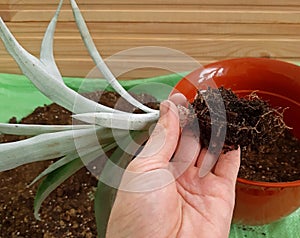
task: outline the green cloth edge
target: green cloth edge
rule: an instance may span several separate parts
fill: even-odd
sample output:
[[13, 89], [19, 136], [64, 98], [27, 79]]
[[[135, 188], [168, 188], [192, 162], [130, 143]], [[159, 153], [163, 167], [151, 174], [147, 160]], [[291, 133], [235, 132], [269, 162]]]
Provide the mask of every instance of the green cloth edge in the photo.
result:
[[[23, 75], [9, 74], [0, 74], [0, 122], [7, 122], [13, 115], [19, 120], [33, 111], [38, 106], [51, 103], [51, 101], [38, 91], [34, 85]], [[262, 226], [249, 226], [234, 224], [231, 225], [230, 238], [252, 238], [266, 237], [279, 238], [283, 237], [288, 238], [293, 238], [299, 236], [300, 226], [300, 209], [299, 209], [287, 217], [286, 217], [274, 223]], [[126, 90], [130, 90], [136, 87], [138, 91], [147, 91], [147, 88], [153, 90], [154, 86], [160, 100], [167, 98], [169, 92], [183, 76], [189, 72], [185, 72], [178, 74], [174, 74], [144, 79], [119, 81]], [[71, 77], [64, 77], [64, 81], [66, 85], [76, 91], [85, 92], [96, 90], [112, 90], [104, 79], [87, 79]]]

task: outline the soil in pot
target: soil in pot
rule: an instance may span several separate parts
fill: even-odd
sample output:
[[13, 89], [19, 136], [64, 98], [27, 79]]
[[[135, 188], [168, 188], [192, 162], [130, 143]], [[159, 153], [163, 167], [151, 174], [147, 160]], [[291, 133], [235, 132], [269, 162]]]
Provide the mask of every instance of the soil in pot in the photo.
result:
[[[219, 134], [226, 131], [225, 142], [223, 146], [223, 150], [227, 151], [237, 147], [239, 145], [241, 148], [241, 165], [238, 177], [254, 181], [275, 182], [286, 182], [300, 180], [300, 141], [292, 135], [291, 130], [284, 122], [284, 111], [289, 108], [274, 108], [267, 102], [258, 97], [255, 92], [245, 97], [239, 97], [230, 90], [221, 87], [218, 89], [209, 89], [198, 93], [190, 108], [197, 116], [196, 122], [199, 127], [201, 134], [201, 142], [204, 147], [208, 147], [213, 153], [214, 147], [209, 147], [211, 137], [211, 124], [215, 124], [217, 128], [220, 128]], [[218, 145], [218, 133], [215, 137], [212, 144]], [[224, 105], [225, 112], [222, 116], [220, 105]]]
[[[47, 198], [43, 204], [40, 213], [42, 222], [35, 220], [33, 213], [33, 203], [38, 184], [36, 184], [31, 187], [27, 187], [37, 175], [49, 166], [54, 161], [45, 161], [28, 164], [18, 167], [18, 168], [0, 173], [0, 238], [14, 237], [43, 238], [71, 237], [78, 238], [82, 237], [91, 238], [96, 237], [96, 222], [94, 217], [93, 200], [93, 195], [98, 182], [85, 167], [66, 181]], [[56, 104], [52, 104], [36, 108], [33, 113], [23, 118], [19, 123], [30, 124], [51, 124], [53, 125], [72, 124], [71, 113], [65, 109]], [[111, 92], [96, 92], [84, 94], [85, 96], [104, 105], [119, 108], [131, 112], [140, 112], [138, 110], [120, 98], [118, 94]], [[132, 95], [150, 107], [157, 109], [159, 105], [154, 98], [146, 94]], [[0, 135], [0, 143], [10, 142], [25, 139], [25, 136], [4, 135]], [[16, 123], [18, 119], [14, 118], [9, 119], [11, 123]]]

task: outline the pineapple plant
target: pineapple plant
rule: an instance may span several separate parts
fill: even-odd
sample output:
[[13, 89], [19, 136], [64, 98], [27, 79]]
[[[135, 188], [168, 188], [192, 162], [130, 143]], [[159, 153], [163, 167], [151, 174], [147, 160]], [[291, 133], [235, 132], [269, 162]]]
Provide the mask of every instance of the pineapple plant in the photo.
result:
[[[75, 0], [70, 1], [75, 20], [83, 41], [96, 66], [111, 86], [124, 99], [145, 113], [139, 114], [134, 114], [108, 107], [97, 103], [87, 98], [66, 86], [54, 59], [53, 46], [54, 32], [63, 1], [61, 0], [55, 14], [49, 24], [42, 42], [39, 59], [32, 55], [22, 47], [11, 33], [0, 17], [0, 37], [8, 51], [18, 64], [25, 76], [46, 96], [52, 101], [72, 112], [74, 121], [73, 125], [29, 125], [0, 123], [0, 133], [29, 136], [29, 138], [22, 141], [0, 144], [0, 172], [13, 169], [24, 164], [40, 161], [58, 159], [33, 180], [32, 185], [43, 178], [36, 194], [34, 205], [34, 216], [40, 220], [39, 211], [46, 197], [68, 178], [82, 168], [108, 152], [114, 151], [106, 163], [98, 180], [98, 185], [95, 195], [95, 213], [99, 237], [105, 237], [107, 223], [121, 177], [123, 171], [143, 144], [149, 137], [148, 128], [159, 120], [159, 111], [150, 108], [142, 104], [133, 97], [123, 88], [107, 66], [97, 50]], [[221, 131], [218, 124], [213, 124], [213, 130], [218, 136], [218, 142], [223, 145], [226, 129]], [[224, 117], [225, 111], [221, 95], [216, 92], [220, 108], [218, 117]], [[210, 75], [200, 78], [198, 83], [207, 83]], [[179, 108], [180, 115], [185, 120], [184, 114], [189, 114], [184, 108]], [[213, 167], [216, 161], [208, 165], [208, 170]], [[213, 102], [207, 107], [214, 108]], [[206, 86], [217, 87], [211, 84]]]
[[[43, 178], [35, 197], [34, 206], [34, 215], [36, 219], [40, 220], [39, 211], [45, 198], [69, 177], [94, 160], [109, 151], [114, 151], [108, 160], [101, 174], [95, 196], [95, 209], [98, 233], [100, 237], [105, 236], [105, 231], [112, 204], [117, 190], [105, 183], [111, 176], [110, 168], [112, 163], [123, 170], [131, 160], [141, 144], [146, 141], [149, 136], [148, 128], [159, 119], [159, 111], [149, 108], [138, 101], [125, 90], [111, 72], [98, 52], [75, 0], [70, 0], [73, 13], [76, 23], [86, 47], [95, 64], [112, 87], [124, 99], [145, 113], [139, 114], [129, 113], [102, 105], [91, 100], [74, 91], [65, 85], [61, 74], [55, 62], [53, 51], [54, 32], [63, 1], [61, 0], [55, 14], [49, 24], [43, 38], [39, 58], [32, 55], [21, 46], [12, 34], [2, 19], [0, 17], [0, 37], [9, 53], [16, 61], [24, 75], [46, 96], [52, 101], [72, 112], [74, 121], [73, 125], [40, 125], [0, 123], [0, 134], [25, 135], [29, 138], [21, 141], [0, 144], [0, 172], [12, 169], [25, 164], [40, 161], [58, 159], [30, 183], [32, 184]], [[122, 148], [128, 148], [126, 153]], [[122, 178], [117, 176], [118, 181]]]

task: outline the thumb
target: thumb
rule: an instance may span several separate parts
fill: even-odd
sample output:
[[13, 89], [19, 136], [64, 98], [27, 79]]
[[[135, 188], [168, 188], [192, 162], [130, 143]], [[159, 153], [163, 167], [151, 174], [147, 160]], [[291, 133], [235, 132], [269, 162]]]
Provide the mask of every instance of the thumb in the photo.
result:
[[155, 126], [154, 130], [153, 130], [149, 139], [141, 152], [137, 157], [136, 160], [146, 160], [147, 164], [151, 164], [150, 160], [156, 164], [166, 165], [168, 163], [176, 149], [179, 138], [180, 129], [179, 124], [179, 119], [178, 112], [177, 108], [173, 102], [167, 100], [162, 102], [160, 106], [160, 118]]
[[153, 131], [149, 139], [140, 154], [129, 164], [124, 175], [119, 189], [134, 192], [147, 192], [162, 188], [174, 181], [174, 178], [167, 168], [169, 161], [172, 157], [174, 152], [176, 149], [179, 137], [179, 119], [177, 107], [170, 101], [165, 101], [161, 103], [160, 110], [160, 118]]

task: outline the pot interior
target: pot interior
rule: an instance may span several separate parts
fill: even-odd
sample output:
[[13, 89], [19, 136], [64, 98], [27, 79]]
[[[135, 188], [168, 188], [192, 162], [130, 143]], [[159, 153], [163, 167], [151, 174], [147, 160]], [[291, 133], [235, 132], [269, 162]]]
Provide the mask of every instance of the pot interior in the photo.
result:
[[240, 58], [222, 61], [221, 61], [208, 65], [193, 72], [181, 80], [175, 87], [172, 93], [179, 92], [183, 93], [191, 103], [193, 101], [198, 89], [205, 89], [208, 87], [218, 87], [223, 86], [226, 88], [230, 88], [240, 96], [249, 95], [251, 92], [256, 91], [257, 95], [268, 101], [273, 107], [287, 108], [284, 113], [284, 118], [285, 122], [288, 126], [293, 128], [292, 132], [296, 137], [300, 139], [300, 127], [296, 125], [300, 120], [300, 67], [286, 62], [268, 59], [258, 58]]

